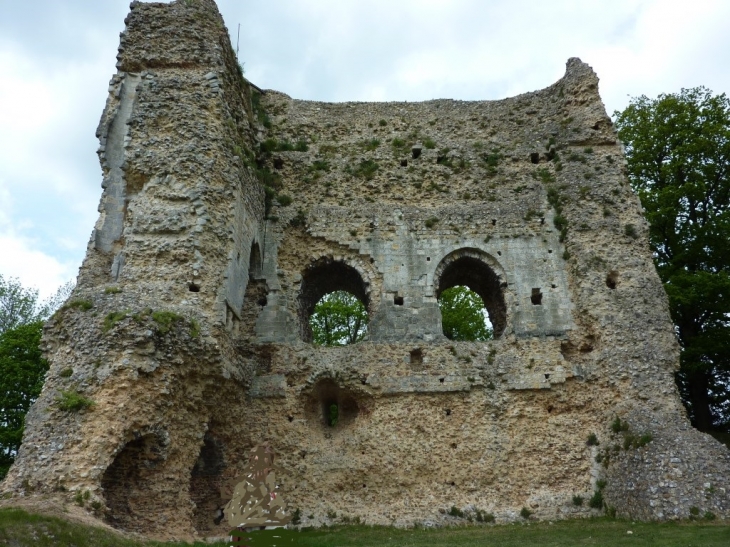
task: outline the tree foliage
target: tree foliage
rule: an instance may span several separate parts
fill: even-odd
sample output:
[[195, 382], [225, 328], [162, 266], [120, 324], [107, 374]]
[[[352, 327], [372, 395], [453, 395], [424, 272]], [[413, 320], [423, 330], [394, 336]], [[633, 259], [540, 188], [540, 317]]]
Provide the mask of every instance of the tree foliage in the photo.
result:
[[48, 363], [43, 359], [39, 346], [43, 322], [36, 321], [14, 327], [0, 334], [0, 480], [4, 477], [13, 461], [21, 442], [25, 423], [25, 416], [31, 405], [39, 395], [43, 385], [45, 373], [48, 369]]
[[650, 243], [654, 253], [657, 270], [668, 294], [671, 312], [682, 350], [680, 371], [677, 378], [682, 396], [694, 425], [704, 431], [730, 425], [730, 193], [730, 101], [724, 94], [714, 95], [705, 88], [683, 89], [679, 94], [662, 94], [656, 100], [643, 96], [633, 99], [624, 111], [614, 113], [619, 135], [626, 148], [630, 183], [641, 199], [650, 227]]
[[69, 296], [74, 286], [73, 282], [67, 283], [59, 288], [53, 296], [39, 303], [37, 290], [23, 287], [17, 279], [11, 278], [6, 279], [0, 273], [0, 480], [4, 477], [13, 461], [21, 442], [27, 412], [40, 393], [48, 366], [39, 347], [43, 323]]
[[451, 340], [470, 341], [485, 341], [493, 338], [493, 331], [488, 323], [482, 298], [476, 293], [464, 286], [456, 286], [442, 291], [439, 301], [439, 305], [442, 316], [442, 323], [444, 335]]
[[353, 295], [345, 291], [336, 291], [323, 296], [316, 305], [309, 322], [312, 330], [313, 340], [315, 344], [327, 346], [341, 346], [358, 342], [363, 339], [367, 331], [368, 315], [364, 305]]
[[6, 279], [0, 273], [0, 333], [3, 333], [20, 325], [28, 323], [34, 322], [40, 319], [40, 311], [38, 308], [38, 291], [35, 289], [24, 288], [17, 279], [12, 278]]
[[72, 280], [63, 285], [48, 299], [40, 302], [37, 289], [23, 287], [17, 278], [6, 278], [0, 273], [0, 334], [17, 326], [47, 319], [51, 314], [59, 308], [70, 295], [75, 285]]

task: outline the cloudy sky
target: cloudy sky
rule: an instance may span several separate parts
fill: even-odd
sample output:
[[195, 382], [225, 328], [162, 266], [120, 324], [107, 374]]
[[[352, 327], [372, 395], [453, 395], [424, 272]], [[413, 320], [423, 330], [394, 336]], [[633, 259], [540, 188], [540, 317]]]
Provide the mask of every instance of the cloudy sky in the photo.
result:
[[[330, 101], [361, 100], [498, 99], [545, 87], [562, 76], [567, 58], [577, 55], [594, 68], [601, 79], [600, 90], [609, 113], [626, 106], [630, 96], [658, 94], [703, 85], [718, 93], [730, 93], [730, 2], [723, 0], [294, 0], [218, 0], [235, 48], [237, 28], [241, 25], [239, 56], [249, 79], [260, 87], [280, 90], [296, 98]], [[116, 47], [128, 6], [127, 0], [0, 0], [0, 275], [18, 277], [24, 285], [38, 287], [43, 297], [77, 274], [97, 213], [101, 179], [95, 130], [105, 102], [108, 82], [115, 70]]]

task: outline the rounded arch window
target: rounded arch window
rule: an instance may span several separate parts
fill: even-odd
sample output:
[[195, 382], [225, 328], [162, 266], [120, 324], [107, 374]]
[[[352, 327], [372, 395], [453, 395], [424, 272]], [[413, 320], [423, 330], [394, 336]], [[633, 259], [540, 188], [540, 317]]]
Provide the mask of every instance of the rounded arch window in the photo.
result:
[[[507, 309], [504, 296], [503, 281], [487, 255], [475, 249], [464, 249], [455, 252], [444, 258], [437, 268], [435, 276], [436, 293], [442, 313], [442, 320], [445, 336], [457, 340], [484, 340], [492, 337], [496, 338], [502, 335], [507, 325]], [[484, 331], [491, 328], [491, 336]]]
[[251, 246], [249, 260], [249, 278], [253, 280], [259, 279], [262, 275], [262, 262], [260, 248], [257, 242], [253, 242]]
[[302, 340], [320, 345], [335, 346], [352, 344], [362, 340], [366, 336], [368, 321], [369, 297], [367, 288], [360, 274], [354, 267], [338, 261], [321, 260], [306, 269], [303, 275], [299, 299], [299, 309]]

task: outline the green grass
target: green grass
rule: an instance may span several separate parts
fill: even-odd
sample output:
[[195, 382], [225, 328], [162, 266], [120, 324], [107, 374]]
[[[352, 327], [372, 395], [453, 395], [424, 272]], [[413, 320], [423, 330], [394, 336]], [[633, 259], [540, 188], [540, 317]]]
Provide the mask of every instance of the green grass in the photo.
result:
[[[509, 525], [487, 525], [405, 530], [388, 527], [346, 526], [306, 531], [277, 530], [251, 533], [249, 546], [348, 547], [503, 547], [534, 545], [542, 547], [584, 546], [689, 547], [723, 547], [730, 544], [730, 526], [695, 522], [669, 523], [633, 523], [629, 521], [598, 518], [557, 522], [553, 524], [542, 522], [526, 522]], [[230, 544], [226, 542], [211, 543], [144, 542], [125, 539], [103, 530], [74, 524], [55, 518], [37, 516], [18, 509], [0, 509], [0, 544], [21, 547], [40, 545], [55, 547], [161, 547], [203, 546], [220, 547]]]
[[56, 402], [59, 409], [71, 412], [77, 412], [95, 405], [94, 401], [83, 396], [75, 391], [68, 391], [60, 390], [60, 395], [57, 397]]

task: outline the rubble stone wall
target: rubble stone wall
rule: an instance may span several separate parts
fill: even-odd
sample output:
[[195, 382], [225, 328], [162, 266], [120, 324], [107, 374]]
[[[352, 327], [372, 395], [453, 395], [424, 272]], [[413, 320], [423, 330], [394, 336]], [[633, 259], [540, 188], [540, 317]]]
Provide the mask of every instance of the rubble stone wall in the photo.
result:
[[[597, 75], [579, 59], [569, 59], [564, 77], [546, 89], [498, 101], [435, 100], [419, 103], [327, 103], [295, 100], [279, 92], [256, 90], [244, 80], [213, 0], [188, 0], [162, 4], [132, 3], [99, 131], [103, 185], [100, 213], [73, 296], [45, 327], [44, 344], [51, 365], [42, 394], [29, 413], [23, 446], [1, 489], [15, 496], [54, 495], [70, 500], [89, 491], [84, 506], [115, 526], [162, 538], [224, 535], [228, 527], [213, 520], [223, 502], [217, 487], [236, 481], [253, 446], [268, 441], [276, 452], [280, 493], [308, 526], [359, 519], [371, 524], [453, 523], [452, 506], [475, 518], [479, 509], [502, 522], [516, 521], [525, 506], [538, 518], [564, 518], [600, 512], [572, 501], [601, 490], [607, 506], [621, 515], [647, 519], [686, 518], [692, 506], [725, 518], [730, 514], [730, 452], [689, 426], [673, 380], [679, 355], [664, 291], [654, 269], [640, 203], [628, 185], [623, 151], [599, 96]], [[365, 303], [370, 320], [367, 340], [349, 347], [313, 346], [307, 320], [321, 295], [347, 289]], [[444, 289], [465, 284], [481, 295], [496, 331], [490, 342], [452, 342], [443, 335], [437, 299]], [[335, 403], [341, 413], [335, 427], [328, 424], [327, 409]], [[75, 410], [58, 402], [69, 395], [81, 400]]]

